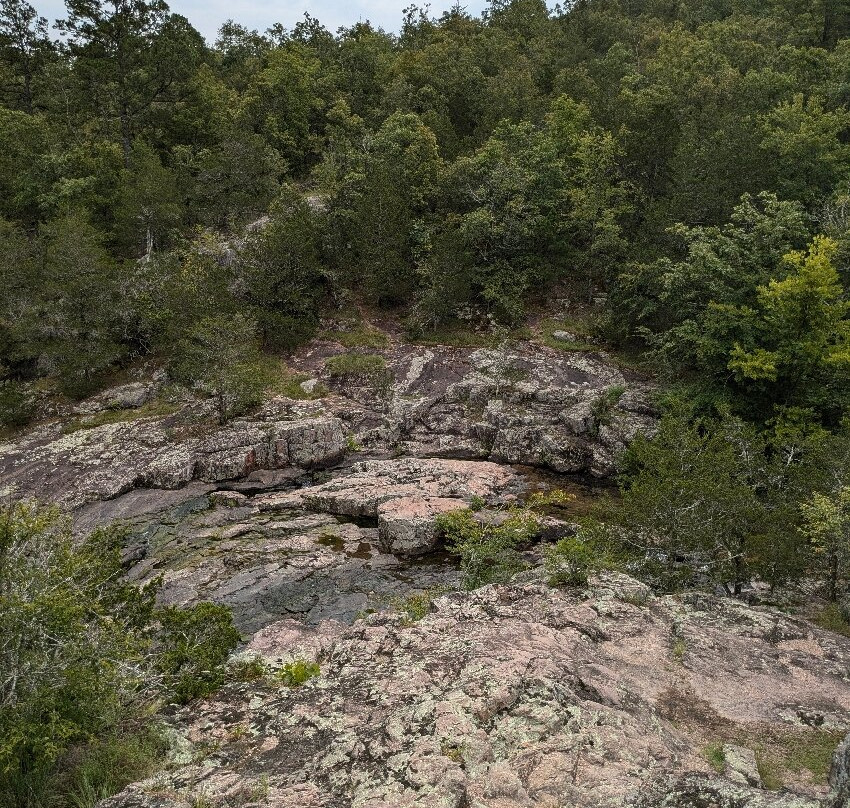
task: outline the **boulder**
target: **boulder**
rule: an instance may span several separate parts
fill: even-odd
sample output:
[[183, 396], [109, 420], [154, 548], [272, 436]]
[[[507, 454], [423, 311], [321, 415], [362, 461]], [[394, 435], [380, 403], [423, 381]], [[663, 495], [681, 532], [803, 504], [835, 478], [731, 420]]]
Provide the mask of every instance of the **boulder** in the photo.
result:
[[434, 549], [439, 538], [436, 523], [437, 515], [468, 507], [468, 503], [456, 498], [407, 496], [400, 497], [378, 505], [378, 545], [381, 551], [403, 556], [421, 555]]
[[762, 784], [754, 751], [748, 748], [733, 744], [723, 744], [723, 752], [726, 777], [733, 782], [760, 788]]

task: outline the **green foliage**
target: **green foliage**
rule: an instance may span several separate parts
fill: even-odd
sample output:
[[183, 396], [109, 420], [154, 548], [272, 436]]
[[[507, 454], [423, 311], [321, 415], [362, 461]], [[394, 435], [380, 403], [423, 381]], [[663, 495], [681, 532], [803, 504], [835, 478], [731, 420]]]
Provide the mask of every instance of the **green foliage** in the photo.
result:
[[0, 382], [0, 430], [19, 428], [27, 424], [32, 417], [34, 408], [31, 394], [23, 384], [8, 379]]
[[331, 378], [339, 381], [366, 384], [380, 392], [385, 392], [392, 382], [392, 374], [383, 357], [379, 355], [355, 353], [351, 352], [330, 357], [325, 361], [325, 369]]
[[349, 349], [357, 347], [379, 349], [388, 347], [389, 339], [386, 334], [368, 323], [358, 323], [355, 327], [348, 330], [326, 330], [319, 333], [320, 338], [337, 342]]
[[826, 607], [816, 614], [813, 621], [822, 628], [850, 637], [850, 621], [847, 620], [840, 606], [835, 603], [829, 603]]
[[294, 188], [286, 187], [272, 207], [269, 222], [250, 234], [239, 255], [240, 279], [246, 291], [245, 296], [255, 310], [264, 345], [271, 350], [291, 349], [312, 336], [318, 324], [318, 306], [325, 275], [321, 259], [321, 226], [306, 200]]
[[827, 578], [828, 594], [831, 600], [836, 601], [838, 594], [839, 581], [847, 576], [847, 567], [850, 560], [850, 487], [842, 487], [831, 496], [815, 491], [808, 501], [801, 503], [802, 523], [799, 529], [804, 538], [808, 541], [814, 556]]
[[503, 583], [525, 567], [517, 549], [529, 541], [539, 529], [539, 517], [530, 509], [515, 508], [509, 512], [503, 520], [492, 523], [477, 519], [472, 509], [463, 509], [439, 515], [436, 521], [438, 529], [444, 536], [446, 548], [460, 558], [464, 587], [472, 590], [488, 583]]
[[231, 613], [226, 607], [211, 603], [201, 603], [186, 609], [170, 607], [160, 611], [159, 618], [161, 624], [160, 641], [162, 650], [159, 656], [158, 666], [164, 677], [164, 682], [168, 692], [180, 703], [208, 695], [221, 687], [226, 678], [224, 663], [241, 638], [233, 625]]
[[0, 771], [12, 775], [51, 766], [67, 747], [112, 726], [120, 714], [124, 700], [133, 695], [142, 683], [134, 661], [145, 651], [147, 640], [141, 628], [152, 618], [153, 589], [137, 590], [120, 583], [118, 547], [114, 536], [103, 532], [90, 536], [82, 546], [73, 547], [68, 526], [57, 511], [21, 504], [4, 507], [0, 513], [0, 614], [3, 641], [0, 651], [3, 670], [9, 672], [0, 691], [0, 726], [4, 740], [0, 744]]
[[588, 583], [588, 575], [603, 569], [610, 565], [603, 548], [595, 546], [592, 534], [580, 533], [576, 536], [564, 538], [547, 550], [545, 563], [550, 586], [586, 587]]
[[72, 540], [69, 522], [55, 510], [22, 503], [0, 508], [0, 668], [5, 672], [0, 690], [0, 791], [11, 800], [10, 808], [54, 803], [88, 805], [149, 772], [163, 745], [151, 723], [151, 714], [161, 697], [185, 697], [209, 690], [221, 681], [223, 661], [239, 636], [233, 631], [228, 610], [203, 604], [190, 610], [156, 610], [154, 601], [158, 582], [139, 588], [124, 581], [120, 561], [121, 533], [102, 529], [81, 540]]
[[418, 622], [428, 615], [432, 610], [432, 604], [434, 599], [440, 595], [444, 594], [446, 590], [442, 587], [435, 587], [421, 592], [417, 592], [403, 598], [400, 597], [393, 599], [392, 604], [393, 608], [404, 615], [407, 621], [414, 622]]
[[286, 686], [291, 688], [298, 687], [302, 685], [312, 678], [320, 675], [320, 667], [317, 663], [308, 661], [301, 659], [297, 659], [292, 662], [286, 663], [277, 673], [277, 678]]
[[230, 681], [249, 682], [256, 681], [264, 678], [268, 673], [268, 666], [260, 655], [254, 655], [249, 657], [240, 657], [228, 664], [225, 673], [226, 679]]
[[789, 527], [798, 521], [793, 499], [800, 483], [786, 464], [787, 455], [781, 447], [768, 447], [754, 429], [731, 417], [719, 422], [691, 422], [680, 416], [668, 415], [663, 418], [654, 439], [638, 438], [625, 454], [620, 481], [621, 499], [606, 516], [607, 525], [600, 529], [609, 541], [634, 556], [634, 568], [654, 585], [666, 589], [707, 581], [728, 585], [736, 593], [755, 575], [773, 583], [800, 575], [808, 562], [803, 544]]
[[721, 774], [725, 772], [725, 755], [722, 743], [710, 743], [704, 748], [703, 753], [706, 759], [714, 770]]
[[[289, 351], [318, 331], [320, 305], [360, 299], [402, 308], [412, 331], [426, 341], [487, 344], [491, 324], [521, 324], [533, 305], [562, 289], [576, 303], [606, 298], [606, 337], [648, 350], [672, 381], [703, 377], [704, 412], [718, 414], [720, 401], [760, 427], [810, 409], [810, 420], [834, 429], [847, 408], [842, 350], [850, 250], [848, 206], [847, 16], [832, 4], [692, 2], [661, 8], [658, 4], [577, 2], [550, 14], [539, 0], [496, 4], [478, 19], [457, 8], [435, 19], [412, 7], [397, 38], [362, 22], [331, 33], [313, 18], [261, 34], [228, 20], [212, 47], [162, 0], [109, 4], [69, 0], [59, 42], [51, 42], [48, 24], [26, 0], [5, 0], [0, 7], [0, 213], [11, 225], [0, 227], [0, 363], [7, 397], [46, 376], [72, 396], [92, 391], [103, 373], [152, 350], [168, 357], [199, 320], [242, 313], [255, 322], [265, 350]], [[335, 336], [347, 347], [384, 347], [380, 334], [358, 329]], [[543, 338], [553, 348], [592, 350], [585, 330], [571, 344]], [[198, 239], [201, 226], [226, 232]], [[782, 260], [810, 244], [809, 256]]]
[[594, 419], [595, 428], [597, 432], [601, 426], [609, 426], [612, 422], [614, 410], [627, 389], [621, 385], [614, 385], [603, 392], [599, 397], [595, 399], [591, 406], [591, 413]]
[[215, 402], [218, 419], [222, 424], [234, 417], [244, 413], [261, 402], [265, 390], [272, 384], [274, 375], [271, 364], [262, 354], [254, 341], [255, 325], [242, 314], [206, 316], [189, 328], [188, 332], [178, 344], [176, 355], [172, 361], [172, 374], [178, 380], [191, 385], [196, 385], [211, 396]]
[[111, 734], [93, 741], [74, 753], [80, 758], [72, 769], [70, 775], [62, 785], [62, 790], [68, 792], [70, 808], [93, 808], [101, 800], [113, 795], [130, 783], [151, 776], [161, 765], [167, 751], [167, 745], [158, 725], [137, 728], [131, 732]]

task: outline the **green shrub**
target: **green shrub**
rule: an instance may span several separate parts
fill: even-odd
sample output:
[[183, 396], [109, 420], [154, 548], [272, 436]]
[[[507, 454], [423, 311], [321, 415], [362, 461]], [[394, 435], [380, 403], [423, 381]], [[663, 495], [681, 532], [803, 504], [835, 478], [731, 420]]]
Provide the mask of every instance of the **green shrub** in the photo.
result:
[[829, 603], [814, 617], [814, 622], [824, 629], [848, 636], [850, 636], [850, 622], [848, 622], [842, 613], [841, 607], [836, 603]]
[[70, 776], [61, 790], [69, 794], [71, 808], [93, 808], [96, 803], [116, 793], [130, 783], [152, 775], [160, 765], [167, 751], [167, 745], [159, 727], [153, 725], [127, 733], [119, 733], [95, 740], [82, 749], [74, 753], [74, 760]]
[[178, 381], [204, 391], [214, 400], [219, 421], [221, 425], [234, 417], [242, 414], [261, 403], [266, 389], [274, 383], [277, 372], [272, 360], [262, 354], [256, 342], [256, 324], [241, 314], [206, 316], [189, 327], [176, 346], [170, 369], [172, 376]]
[[612, 423], [614, 410], [627, 389], [621, 385], [615, 385], [605, 391], [595, 400], [591, 406], [591, 411], [594, 421], [594, 431], [598, 433], [601, 426], [608, 426]]
[[310, 679], [320, 674], [320, 666], [316, 663], [307, 661], [302, 659], [298, 659], [286, 664], [277, 672], [277, 677], [282, 683], [288, 687], [297, 687], [302, 685]]
[[178, 702], [184, 703], [210, 694], [220, 687], [226, 679], [224, 665], [230, 653], [240, 640], [240, 635], [233, 625], [231, 612], [227, 607], [207, 602], [185, 609], [170, 607], [162, 610], [159, 616], [161, 625], [161, 651], [158, 664], [163, 675], [166, 688]]
[[15, 429], [25, 426], [33, 417], [35, 410], [32, 398], [24, 384], [9, 380], [4, 381], [0, 380], [0, 429]]
[[583, 587], [588, 585], [588, 575], [601, 568], [602, 563], [597, 550], [592, 544], [578, 536], [563, 538], [547, 551], [545, 564], [551, 586], [566, 586]]
[[412, 594], [404, 598], [397, 598], [392, 601], [392, 605], [395, 609], [403, 614], [408, 621], [413, 622], [417, 622], [427, 616], [431, 611], [433, 599], [447, 591], [445, 587], [435, 587], [424, 591]]
[[146, 776], [161, 751], [161, 742], [152, 727], [152, 711], [163, 697], [183, 700], [208, 693], [223, 682], [223, 662], [239, 638], [226, 608], [205, 603], [190, 609], [155, 609], [158, 580], [141, 588], [123, 580], [120, 557], [123, 535], [116, 529], [101, 529], [82, 539], [72, 539], [69, 521], [55, 509], [19, 503], [0, 507], [0, 672], [0, 787], [4, 808], [47, 808], [54, 805], [87, 808], [132, 780]]
[[514, 574], [526, 568], [516, 548], [528, 542], [539, 529], [539, 516], [529, 509], [514, 508], [505, 521], [498, 525], [485, 524], [477, 521], [471, 509], [464, 509], [440, 515], [437, 519], [437, 526], [444, 536], [447, 549], [460, 557], [464, 588], [473, 589], [486, 584], [507, 582]]

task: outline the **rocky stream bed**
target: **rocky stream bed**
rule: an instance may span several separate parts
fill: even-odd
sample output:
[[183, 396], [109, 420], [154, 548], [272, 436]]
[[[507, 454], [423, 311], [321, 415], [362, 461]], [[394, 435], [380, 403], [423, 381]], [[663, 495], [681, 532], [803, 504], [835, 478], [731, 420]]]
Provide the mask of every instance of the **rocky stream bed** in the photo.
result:
[[[168, 769], [102, 803], [102, 808], [414, 808], [524, 808], [528, 807], [833, 808], [850, 804], [850, 749], [839, 747], [830, 777], [795, 766], [794, 750], [837, 745], [850, 729], [850, 640], [778, 611], [703, 594], [659, 598], [631, 577], [610, 573], [595, 578], [587, 590], [551, 589], [538, 566], [505, 585], [460, 592], [456, 564], [441, 551], [435, 516], [476, 502], [485, 512], [498, 510], [543, 487], [567, 487], [575, 493], [574, 515], [610, 480], [615, 456], [635, 435], [655, 428], [650, 384], [599, 354], [561, 352], [534, 345], [483, 351], [393, 343], [379, 351], [388, 367], [384, 380], [333, 376], [323, 364], [342, 347], [319, 340], [292, 359], [308, 391], [327, 387], [324, 398], [273, 397], [255, 414], [218, 427], [210, 420], [210, 403], [187, 396], [157, 411], [163, 382], [149, 377], [118, 387], [44, 422], [0, 447], [0, 493], [53, 501], [69, 511], [79, 533], [117, 520], [127, 527], [124, 556], [132, 580], [162, 576], [164, 603], [220, 602], [229, 606], [246, 641], [240, 655], [260, 655], [270, 671], [298, 658], [319, 663], [320, 674], [294, 689], [271, 677], [230, 682], [218, 695], [169, 714], [175, 745]], [[547, 525], [527, 560], [539, 563], [542, 545], [571, 530], [569, 513]], [[430, 613], [414, 620], [398, 604], [423, 591], [434, 598]]]

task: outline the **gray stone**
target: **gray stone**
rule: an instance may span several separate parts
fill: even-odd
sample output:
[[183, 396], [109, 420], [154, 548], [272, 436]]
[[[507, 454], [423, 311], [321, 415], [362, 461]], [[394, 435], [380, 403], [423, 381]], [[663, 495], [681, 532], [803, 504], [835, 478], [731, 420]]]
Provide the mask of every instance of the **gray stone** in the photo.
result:
[[381, 504], [377, 507], [378, 523], [378, 546], [382, 551], [404, 556], [421, 555], [435, 548], [439, 537], [436, 525], [436, 519], [438, 515], [467, 507], [467, 503], [458, 498], [424, 497], [400, 497]]
[[723, 744], [723, 751], [726, 777], [733, 782], [760, 788], [762, 786], [754, 751], [748, 748], [732, 744]]

